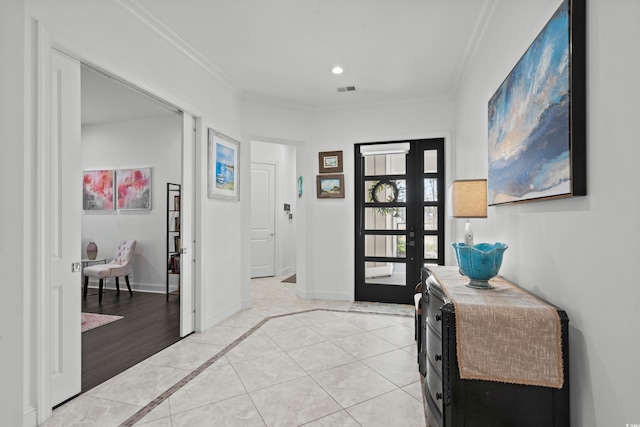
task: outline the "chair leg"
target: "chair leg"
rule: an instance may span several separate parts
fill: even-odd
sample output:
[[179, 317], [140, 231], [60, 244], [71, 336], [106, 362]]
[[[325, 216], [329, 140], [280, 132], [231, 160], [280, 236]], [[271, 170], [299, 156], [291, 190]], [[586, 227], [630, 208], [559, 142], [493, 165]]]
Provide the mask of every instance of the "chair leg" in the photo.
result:
[[89, 278], [88, 276], [84, 276], [84, 296], [86, 299], [87, 294]]
[[119, 288], [119, 277], [115, 277], [115, 281], [117, 293], [119, 293], [120, 289]]
[[128, 275], [125, 275], [125, 279], [127, 287], [131, 296], [133, 295], [132, 292], [132, 291], [129, 280]]
[[102, 299], [103, 288], [104, 280], [105, 279], [101, 278], [99, 280], [99, 303], [101, 303]]

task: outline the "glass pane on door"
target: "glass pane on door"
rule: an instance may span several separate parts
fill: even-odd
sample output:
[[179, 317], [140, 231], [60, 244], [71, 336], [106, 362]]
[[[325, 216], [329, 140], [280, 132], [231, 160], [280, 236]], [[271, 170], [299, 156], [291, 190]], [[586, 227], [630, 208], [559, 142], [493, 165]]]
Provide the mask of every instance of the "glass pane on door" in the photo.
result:
[[438, 259], [438, 236], [432, 235], [424, 235], [424, 259]]
[[428, 231], [438, 230], [438, 208], [435, 206], [428, 206], [424, 208], [424, 230], [430, 230]]
[[365, 257], [406, 258], [406, 235], [365, 235]]
[[438, 182], [437, 178], [424, 178], [424, 202], [434, 202], [438, 201], [438, 195], [437, 186]]
[[406, 154], [380, 154], [382, 155], [366, 156], [364, 159], [364, 172], [365, 176], [378, 175], [404, 175], [406, 172]]
[[437, 161], [438, 163], [438, 154], [437, 150], [424, 150], [424, 173], [438, 173]]
[[365, 208], [365, 230], [406, 230], [406, 208], [402, 207], [385, 208], [378, 207], [374, 208]]
[[366, 198], [365, 202], [370, 203], [402, 203], [406, 202], [406, 180], [402, 179], [382, 179], [378, 180], [366, 180], [365, 183]]
[[383, 285], [406, 286], [406, 267], [404, 263], [378, 262], [365, 262], [365, 280], [367, 284], [379, 285]]

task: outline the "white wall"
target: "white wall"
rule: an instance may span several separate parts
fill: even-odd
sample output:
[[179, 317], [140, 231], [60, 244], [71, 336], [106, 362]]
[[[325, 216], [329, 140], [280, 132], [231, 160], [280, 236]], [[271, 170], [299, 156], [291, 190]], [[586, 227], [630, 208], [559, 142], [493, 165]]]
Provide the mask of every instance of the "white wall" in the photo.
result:
[[[306, 221], [309, 225], [306, 258], [308, 269], [308, 283], [305, 296], [311, 298], [354, 300], [354, 239], [355, 233], [354, 212], [354, 147], [354, 143], [402, 140], [436, 137], [445, 137], [448, 145], [454, 122], [452, 99], [438, 99], [432, 101], [410, 102], [380, 107], [372, 107], [315, 113], [313, 117], [312, 132], [313, 137], [309, 148], [298, 167], [307, 171], [305, 178], [309, 184], [306, 189], [308, 200]], [[343, 150], [345, 185], [345, 199], [317, 199], [315, 193], [315, 177], [318, 172], [318, 152]]]
[[0, 425], [17, 426], [22, 424], [24, 415], [30, 411], [32, 401], [28, 384], [31, 380], [30, 349], [30, 290], [25, 284], [31, 279], [26, 264], [30, 258], [25, 240], [30, 238], [30, 225], [26, 214], [32, 207], [30, 195], [30, 177], [24, 169], [27, 158], [32, 154], [25, 118], [29, 112], [26, 100], [25, 86], [29, 74], [25, 63], [24, 40], [24, 3], [20, 0], [0, 1], [0, 94], [0, 143], [3, 152], [0, 158], [0, 178], [4, 185], [3, 193], [9, 203], [0, 216], [4, 225], [0, 245], [0, 255], [3, 273], [3, 296], [0, 300], [0, 321], [3, 326], [0, 332], [0, 351], [2, 359], [0, 366], [0, 376], [2, 383], [0, 387]]
[[[297, 295], [307, 299], [329, 299], [350, 301], [354, 299], [354, 176], [354, 143], [437, 137], [446, 137], [448, 156], [450, 139], [454, 123], [453, 100], [445, 98], [428, 101], [405, 102], [392, 105], [342, 109], [333, 111], [307, 111], [266, 104], [255, 100], [245, 101], [244, 118], [246, 139], [270, 142], [281, 142], [296, 145], [297, 176], [303, 176], [303, 196], [297, 200], [296, 245]], [[343, 150], [343, 157], [346, 193], [344, 199], [316, 199], [315, 179], [318, 172], [318, 152]], [[243, 214], [243, 240], [249, 248], [250, 214], [248, 208]], [[250, 298], [248, 263], [243, 281], [243, 301]], [[242, 252], [250, 257], [248, 249]]]
[[[39, 20], [56, 44], [84, 60], [145, 88], [187, 110], [203, 117], [204, 125], [237, 139], [241, 137], [241, 100], [239, 91], [213, 71], [197, 64], [185, 53], [148, 28], [125, 8], [126, 3], [92, 0], [80, 3], [70, 0], [27, 0], [27, 12], [29, 16]], [[233, 203], [206, 199], [206, 134], [205, 130], [196, 148], [198, 177], [197, 216], [201, 249], [197, 256], [196, 263], [203, 288], [201, 293], [199, 314], [204, 316], [202, 328], [208, 327], [240, 309], [240, 288], [237, 282], [240, 275], [240, 241], [236, 238], [240, 233], [240, 216], [242, 201]], [[249, 151], [241, 151], [243, 165], [249, 163]], [[248, 167], [241, 171], [241, 179], [248, 179]]]
[[[116, 169], [151, 167], [151, 210], [141, 210], [83, 211], [81, 252], [85, 258], [87, 244], [92, 240], [98, 247], [98, 258], [106, 258], [108, 263], [112, 258], [119, 241], [131, 239], [138, 241], [133, 260], [133, 271], [130, 277], [132, 288], [138, 290], [161, 292], [166, 292], [166, 267], [167, 263], [166, 244], [166, 182], [181, 184], [182, 117], [176, 113], [164, 117], [87, 125], [82, 127], [82, 146], [81, 161], [83, 170]], [[108, 286], [115, 287], [113, 280]]]
[[[17, 90], [25, 80], [27, 97], [35, 89], [34, 80], [26, 78], [34, 73], [33, 38], [24, 28], [34, 19], [39, 22], [58, 47], [74, 56], [138, 85], [185, 110], [202, 118], [203, 128], [196, 149], [196, 221], [197, 225], [196, 272], [201, 289], [197, 290], [197, 311], [196, 328], [205, 329], [241, 309], [241, 242], [238, 238], [241, 233], [242, 194], [240, 202], [226, 202], [206, 199], [206, 128], [210, 127], [237, 139], [241, 139], [241, 97], [239, 91], [213, 71], [195, 63], [190, 57], [148, 27], [125, 9], [127, 2], [107, 2], [91, 0], [78, 3], [73, 0], [27, 0], [23, 2], [11, 0], [7, 15], [3, 12], [2, 42], [11, 41], [12, 47], [7, 52], [7, 63], [24, 60], [26, 73], [18, 63], [14, 72], [9, 75], [11, 88], [9, 99], [14, 108], [21, 105]], [[36, 385], [32, 378], [34, 374], [34, 332], [26, 322], [22, 331], [26, 349], [19, 356], [16, 352], [16, 363], [12, 365], [11, 382], [3, 382], [3, 390], [13, 390], [10, 400], [24, 388], [26, 404], [12, 407], [22, 417], [35, 403]], [[29, 178], [36, 175], [37, 169], [30, 145], [25, 145], [22, 152], [17, 146], [18, 154], [8, 150], [13, 163], [8, 172], [17, 166], [24, 169], [16, 170], [25, 181], [14, 180], [16, 188], [6, 195], [22, 206], [22, 194], [33, 194]], [[29, 204], [22, 212], [17, 211], [16, 230], [23, 221], [32, 227], [21, 235], [4, 241], [32, 242], [33, 220], [33, 206], [29, 197]], [[28, 261], [30, 257], [13, 255], [6, 259], [33, 275], [38, 269]], [[25, 305], [29, 310], [23, 315], [14, 308], [8, 311], [15, 318], [31, 319], [35, 312], [32, 306], [38, 300], [29, 293]], [[30, 104], [25, 108], [26, 120], [15, 117], [14, 125], [21, 122], [21, 131], [33, 129], [35, 119]], [[33, 281], [26, 277], [18, 277], [14, 283], [23, 285], [19, 292], [30, 292]], [[20, 381], [14, 375], [25, 355], [30, 358]], [[249, 150], [241, 151], [241, 163], [249, 165]], [[241, 170], [241, 181], [249, 181], [248, 167]], [[20, 135], [14, 133], [7, 140], [21, 141]], [[12, 242], [13, 251], [21, 251], [20, 243]], [[26, 20], [21, 11], [26, 4]], [[21, 345], [17, 340], [11, 344]], [[24, 192], [23, 183], [28, 187]]]
[[[296, 152], [295, 146], [252, 141], [251, 146], [251, 163], [262, 163], [275, 165], [275, 214], [275, 274], [279, 276], [295, 271], [296, 265], [296, 223], [297, 219]], [[288, 213], [284, 211], [284, 204], [290, 204], [293, 219], [288, 219]]]
[[[501, 272], [504, 276], [566, 310], [570, 320], [570, 381], [572, 426], [619, 426], [640, 422], [637, 383], [640, 376], [638, 329], [638, 314], [640, 310], [640, 289], [635, 269], [640, 231], [635, 222], [640, 206], [637, 184], [640, 180], [638, 136], [640, 132], [638, 99], [640, 95], [640, 57], [629, 49], [640, 37], [640, 2], [627, 0], [588, 0], [587, 111], [588, 193], [586, 197], [503, 206], [490, 208], [487, 220], [474, 221], [476, 240], [501, 241], [509, 245]], [[559, 1], [547, 0], [543, 2], [498, 2], [456, 99], [456, 178], [487, 177], [487, 102], [555, 10]]]

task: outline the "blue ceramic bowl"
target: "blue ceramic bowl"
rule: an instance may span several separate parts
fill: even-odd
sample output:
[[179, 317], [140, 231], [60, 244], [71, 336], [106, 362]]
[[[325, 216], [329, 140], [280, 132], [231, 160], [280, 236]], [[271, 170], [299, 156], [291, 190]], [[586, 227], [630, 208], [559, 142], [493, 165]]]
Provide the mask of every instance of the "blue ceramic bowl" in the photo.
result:
[[459, 268], [462, 273], [470, 279], [468, 286], [476, 288], [491, 288], [488, 280], [494, 277], [498, 274], [502, 262], [504, 251], [509, 247], [505, 244], [501, 243], [488, 244], [490, 243], [481, 243], [474, 245], [470, 245], [456, 242], [451, 244], [455, 251]]

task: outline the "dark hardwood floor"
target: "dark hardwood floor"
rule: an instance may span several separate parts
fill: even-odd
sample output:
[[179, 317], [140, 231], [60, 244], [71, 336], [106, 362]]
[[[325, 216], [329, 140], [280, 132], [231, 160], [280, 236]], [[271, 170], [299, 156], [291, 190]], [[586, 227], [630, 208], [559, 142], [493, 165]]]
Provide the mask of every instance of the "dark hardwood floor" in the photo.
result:
[[125, 287], [119, 294], [114, 290], [107, 290], [103, 295], [102, 304], [98, 303], [97, 289], [90, 289], [87, 297], [82, 299], [82, 311], [86, 312], [124, 316], [122, 319], [82, 333], [82, 389], [83, 393], [154, 354], [180, 340], [179, 332], [180, 318], [179, 296], [171, 295], [168, 302], [165, 294], [159, 294], [136, 292], [131, 296]]

